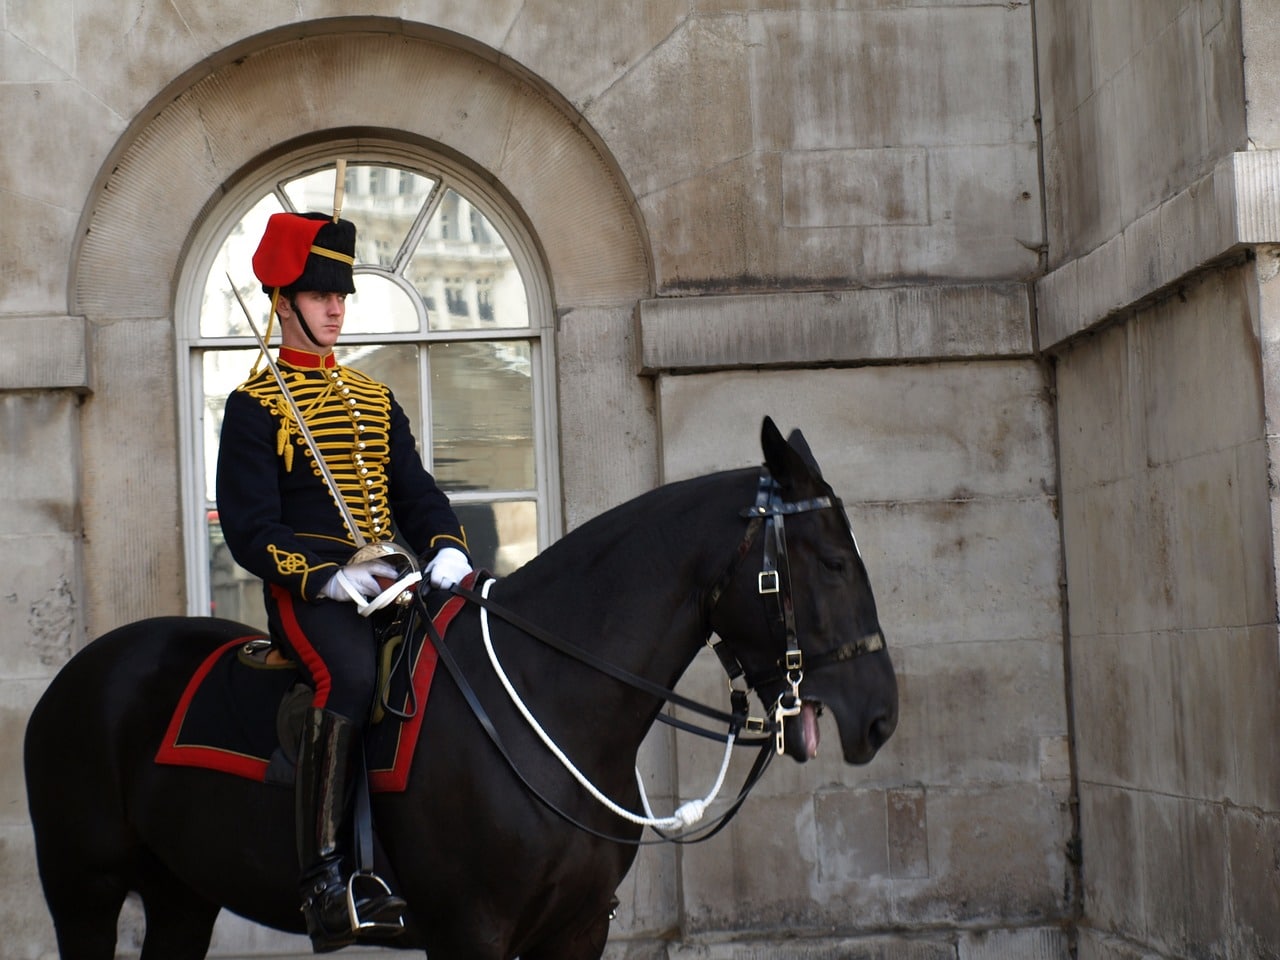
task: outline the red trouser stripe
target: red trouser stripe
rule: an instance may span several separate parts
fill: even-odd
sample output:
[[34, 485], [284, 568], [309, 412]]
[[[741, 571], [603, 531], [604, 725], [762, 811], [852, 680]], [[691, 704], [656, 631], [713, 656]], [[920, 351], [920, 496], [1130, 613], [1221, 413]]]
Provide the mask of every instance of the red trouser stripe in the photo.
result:
[[270, 588], [276, 603], [280, 621], [289, 643], [310, 675], [314, 684], [315, 692], [313, 699], [313, 706], [319, 709], [325, 708], [331, 688], [331, 679], [328, 667], [303, 632], [297, 620], [294, 610], [294, 597], [288, 590], [272, 582]]

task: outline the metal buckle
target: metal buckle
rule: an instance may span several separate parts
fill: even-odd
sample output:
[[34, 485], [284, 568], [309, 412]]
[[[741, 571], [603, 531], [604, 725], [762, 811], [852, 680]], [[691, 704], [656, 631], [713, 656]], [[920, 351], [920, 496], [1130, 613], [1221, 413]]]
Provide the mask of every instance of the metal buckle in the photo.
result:
[[784, 666], [788, 674], [802, 670], [803, 666], [803, 652], [799, 649], [789, 649], [785, 652], [784, 661]]
[[775, 594], [780, 593], [780, 584], [778, 572], [775, 570], [763, 571], [758, 575], [758, 591], [760, 595]]

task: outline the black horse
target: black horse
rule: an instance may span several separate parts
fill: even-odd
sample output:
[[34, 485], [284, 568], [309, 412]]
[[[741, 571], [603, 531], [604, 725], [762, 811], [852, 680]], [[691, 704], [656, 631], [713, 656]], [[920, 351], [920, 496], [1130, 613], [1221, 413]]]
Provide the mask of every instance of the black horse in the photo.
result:
[[[781, 727], [780, 749], [802, 763], [816, 750], [818, 709], [834, 714], [846, 762], [867, 763], [892, 733], [897, 719], [897, 687], [866, 573], [846, 517], [798, 430], [787, 441], [767, 418], [761, 431], [765, 467], [720, 473], [663, 486], [593, 519], [493, 586], [491, 600], [599, 659], [654, 684], [671, 687], [714, 631], [725, 663], [736, 663]], [[40, 874], [63, 960], [108, 960], [114, 953], [118, 915], [128, 891], [139, 893], [146, 914], [143, 960], [204, 958], [216, 916], [223, 907], [266, 926], [301, 933], [290, 790], [208, 770], [156, 765], [157, 746], [187, 680], [212, 649], [250, 631], [242, 625], [206, 618], [166, 618], [127, 625], [88, 644], [56, 676], [29, 719], [25, 748], [27, 786]], [[424, 747], [417, 751], [405, 791], [373, 796], [377, 870], [408, 903], [405, 930], [393, 945], [426, 950], [434, 960], [595, 960], [604, 950], [613, 895], [634, 859], [641, 828], [606, 810], [564, 772], [506, 698], [480, 641], [480, 608], [469, 602], [444, 640], [519, 773], [489, 738], [453, 677], [438, 675], [423, 718]], [[664, 704], [650, 686], [633, 686], [490, 615], [492, 638], [509, 676], [549, 735], [605, 794], [632, 811], [640, 801], [633, 772], [638, 748]]]

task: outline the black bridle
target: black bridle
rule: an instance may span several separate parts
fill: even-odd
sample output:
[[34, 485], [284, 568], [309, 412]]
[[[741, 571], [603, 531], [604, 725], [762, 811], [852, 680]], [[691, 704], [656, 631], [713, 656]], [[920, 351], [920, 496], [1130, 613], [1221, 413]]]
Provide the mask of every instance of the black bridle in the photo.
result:
[[[700, 842], [714, 836], [733, 818], [775, 754], [783, 752], [783, 720], [801, 713], [800, 685], [806, 665], [796, 632], [784, 517], [820, 509], [844, 509], [838, 497], [827, 495], [800, 501], [782, 501], [780, 486], [765, 467], [761, 467], [755, 504], [739, 512], [749, 523], [732, 561], [705, 597], [704, 615], [709, 635], [712, 615], [763, 529], [762, 568], [756, 580], [760, 596], [774, 599], [777, 608], [769, 621], [782, 625], [786, 652], [777, 662], [780, 673], [764, 678], [750, 678], [727, 643], [713, 635], [709, 643], [730, 679], [731, 712], [725, 712], [690, 699], [567, 642], [471, 588], [456, 584], [450, 591], [483, 608], [530, 637], [598, 671], [643, 692], [726, 725], [724, 735], [661, 713], [658, 719], [680, 729], [726, 743], [732, 736], [735, 746], [759, 746], [759, 753], [730, 807], [710, 824], [677, 836], [660, 833], [661, 841], [645, 841], [603, 833], [581, 822], [556, 805], [524, 777], [450, 651], [437, 632], [420, 594], [411, 610], [420, 617], [440, 658], [485, 732], [526, 789], [553, 812], [580, 829], [612, 842], [637, 845], [656, 842]], [[877, 631], [808, 660], [810, 671], [854, 658], [884, 648], [883, 636]], [[772, 720], [749, 717], [749, 695], [755, 688], [783, 678], [789, 686], [774, 703]], [[761, 736], [739, 737], [744, 730]]]
[[755, 505], [741, 510], [740, 516], [748, 520], [747, 528], [733, 560], [708, 595], [706, 615], [709, 622], [715, 609], [761, 531], [764, 535], [761, 570], [757, 578], [757, 590], [770, 610], [769, 620], [771, 632], [779, 625], [783, 633], [784, 654], [775, 664], [777, 672], [764, 677], [749, 677], [727, 642], [716, 638], [711, 645], [732, 683], [743, 677], [749, 689], [759, 689], [783, 680], [789, 688], [780, 693], [772, 708], [772, 723], [760, 722], [760, 729], [770, 728], [774, 733], [776, 751], [781, 754], [784, 748], [784, 720], [801, 712], [800, 685], [807, 667], [810, 672], [884, 649], [883, 635], [877, 630], [849, 641], [830, 651], [810, 657], [807, 662], [800, 646], [795, 621], [790, 566], [785, 529], [785, 517], [818, 510], [838, 509], [848, 525], [842, 501], [831, 494], [789, 502], [781, 498], [781, 487], [764, 466], [758, 479]]

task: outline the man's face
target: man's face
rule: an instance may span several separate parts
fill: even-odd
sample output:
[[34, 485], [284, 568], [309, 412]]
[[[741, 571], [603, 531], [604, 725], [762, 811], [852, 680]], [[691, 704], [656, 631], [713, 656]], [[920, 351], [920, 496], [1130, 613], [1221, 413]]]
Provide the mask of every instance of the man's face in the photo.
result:
[[295, 295], [294, 300], [316, 342], [308, 338], [294, 314], [290, 304], [283, 296], [278, 303], [278, 309], [281, 319], [281, 336], [283, 345], [302, 350], [326, 352], [332, 349], [339, 339], [345, 317], [345, 293], [324, 293], [316, 291], [301, 291]]

